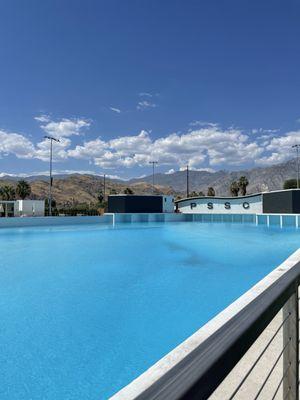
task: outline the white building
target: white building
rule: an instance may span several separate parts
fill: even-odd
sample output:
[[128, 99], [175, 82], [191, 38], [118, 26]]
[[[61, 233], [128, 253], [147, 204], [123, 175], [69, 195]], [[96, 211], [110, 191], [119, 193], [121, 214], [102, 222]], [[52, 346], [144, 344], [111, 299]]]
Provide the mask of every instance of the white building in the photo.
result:
[[0, 200], [0, 217], [23, 217], [44, 216], [45, 214], [45, 200], [26, 200], [6, 201]]

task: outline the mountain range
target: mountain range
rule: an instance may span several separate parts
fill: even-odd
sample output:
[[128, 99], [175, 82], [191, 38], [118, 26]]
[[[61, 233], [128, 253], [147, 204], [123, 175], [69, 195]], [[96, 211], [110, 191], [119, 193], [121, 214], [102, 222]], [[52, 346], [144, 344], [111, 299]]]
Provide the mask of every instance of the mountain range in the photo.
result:
[[[247, 188], [247, 193], [255, 193], [263, 191], [269, 191], [282, 189], [285, 180], [292, 178], [296, 178], [297, 171], [296, 160], [292, 159], [284, 163], [274, 165], [266, 167], [261, 167], [235, 171], [228, 171], [222, 170], [214, 172], [200, 171], [193, 170], [189, 171], [189, 187], [190, 191], [202, 192], [206, 193], [209, 185], [215, 188], [216, 195], [225, 196], [230, 195], [230, 185], [232, 181], [239, 179], [240, 176], [246, 176], [250, 182]], [[178, 171], [171, 174], [155, 174], [155, 183], [162, 186], [172, 187], [176, 193], [185, 193], [186, 189], [186, 171]], [[152, 175], [141, 179], [132, 179], [128, 183], [136, 183], [142, 181], [148, 183], [152, 183]]]
[[[231, 195], [229, 189], [232, 181], [236, 180], [241, 176], [245, 176], [249, 179], [248, 193], [252, 193], [282, 189], [285, 180], [296, 177], [296, 160], [294, 159], [283, 163], [267, 167], [263, 167], [236, 171], [226, 171], [222, 170], [214, 172], [189, 170], [189, 188], [191, 193], [193, 191], [207, 193], [207, 189], [210, 185], [215, 189], [216, 195], [225, 196]], [[71, 175], [54, 175], [53, 196], [57, 203], [62, 205], [67, 202], [76, 203], [97, 203], [97, 193], [103, 190], [103, 177], [96, 175], [73, 174]], [[155, 174], [155, 193], [170, 194], [184, 196], [186, 192], [186, 171], [179, 171], [169, 174], [159, 173]], [[107, 179], [106, 184], [106, 193], [122, 193], [128, 186], [137, 194], [148, 194], [153, 192], [152, 181], [152, 175], [141, 178], [137, 178], [126, 181], [115, 179]], [[48, 176], [30, 176], [25, 178], [30, 182], [32, 190], [32, 198], [44, 198], [48, 196]], [[5, 176], [0, 179], [0, 185], [9, 184], [15, 186], [19, 178], [15, 176]]]

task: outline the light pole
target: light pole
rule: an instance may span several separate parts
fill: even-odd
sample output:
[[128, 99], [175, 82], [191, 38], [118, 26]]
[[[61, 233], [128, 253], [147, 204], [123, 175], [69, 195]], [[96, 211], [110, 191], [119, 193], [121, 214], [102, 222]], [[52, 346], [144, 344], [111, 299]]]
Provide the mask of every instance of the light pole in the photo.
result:
[[149, 164], [152, 164], [152, 190], [154, 195], [155, 190], [154, 183], [154, 169], [156, 164], [158, 164], [158, 162], [156, 161], [150, 161]]
[[189, 195], [189, 167], [187, 164], [186, 169], [186, 196], [188, 199]]
[[291, 147], [296, 149], [297, 159], [297, 187], [299, 190], [299, 152], [300, 144], [296, 144]]
[[103, 197], [105, 203], [105, 199], [106, 185], [106, 174], [104, 174], [103, 177], [103, 192], [104, 190]]
[[44, 138], [50, 140], [50, 162], [49, 181], [49, 197], [48, 201], [49, 205], [49, 216], [52, 216], [52, 186], [53, 182], [52, 173], [52, 164], [53, 146], [53, 141], [58, 142], [60, 142], [60, 140], [56, 138], [49, 136], [44, 136]]

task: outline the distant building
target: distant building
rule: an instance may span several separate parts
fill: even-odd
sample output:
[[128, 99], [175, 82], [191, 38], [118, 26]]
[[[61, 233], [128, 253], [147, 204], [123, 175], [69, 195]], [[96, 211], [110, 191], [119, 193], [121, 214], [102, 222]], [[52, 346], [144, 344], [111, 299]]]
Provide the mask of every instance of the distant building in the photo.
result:
[[44, 216], [45, 214], [45, 200], [22, 200], [8, 201], [0, 200], [0, 217], [23, 217]]
[[108, 212], [113, 213], [170, 213], [174, 212], [174, 200], [172, 196], [158, 195], [132, 195], [120, 194], [118, 195], [112, 195], [108, 196]]
[[212, 197], [204, 196], [186, 198], [176, 201], [176, 210], [181, 213], [202, 214], [252, 214], [273, 213], [277, 214], [300, 213], [300, 189], [289, 189], [248, 195], [235, 197], [220, 197], [216, 196]]

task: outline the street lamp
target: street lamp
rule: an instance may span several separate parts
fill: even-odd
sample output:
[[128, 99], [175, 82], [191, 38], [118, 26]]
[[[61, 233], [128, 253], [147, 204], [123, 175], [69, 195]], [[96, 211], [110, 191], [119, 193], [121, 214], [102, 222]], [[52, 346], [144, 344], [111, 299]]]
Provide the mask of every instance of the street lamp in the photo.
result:
[[60, 142], [60, 140], [56, 138], [49, 136], [44, 136], [44, 139], [50, 140], [50, 162], [49, 181], [49, 197], [48, 201], [49, 205], [49, 216], [52, 216], [52, 186], [53, 182], [52, 173], [52, 163], [53, 145], [53, 141], [58, 142]]
[[186, 196], [188, 199], [189, 195], [189, 167], [187, 164], [186, 169]]
[[299, 190], [299, 152], [300, 144], [296, 144], [291, 147], [296, 149], [297, 159], [297, 187]]
[[103, 196], [104, 201], [105, 203], [105, 199], [106, 187], [106, 174], [104, 174], [103, 177], [103, 193], [104, 191]]
[[156, 164], [158, 164], [158, 161], [150, 161], [149, 164], [152, 164], [152, 190], [154, 195], [155, 190], [154, 183], [154, 169]]

